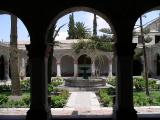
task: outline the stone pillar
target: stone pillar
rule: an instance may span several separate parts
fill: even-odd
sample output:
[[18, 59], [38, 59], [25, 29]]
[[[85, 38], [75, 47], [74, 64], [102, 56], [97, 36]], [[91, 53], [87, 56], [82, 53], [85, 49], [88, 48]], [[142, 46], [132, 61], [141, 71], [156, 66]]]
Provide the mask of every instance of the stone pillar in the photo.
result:
[[112, 59], [109, 59], [108, 62], [109, 72], [108, 73], [108, 77], [112, 77]]
[[46, 45], [44, 44], [29, 44], [31, 45], [26, 45], [27, 51], [28, 49], [29, 60], [31, 67], [31, 76], [30, 80], [31, 86], [31, 103], [29, 111], [27, 113], [26, 120], [34, 120], [35, 118], [38, 120], [50, 120], [51, 118], [51, 112], [49, 108], [48, 101], [48, 73], [47, 75], [48, 67], [48, 50]]
[[95, 76], [95, 62], [96, 61], [92, 60], [91, 70], [92, 74], [92, 76]]
[[132, 68], [132, 64], [134, 52], [134, 50], [136, 46], [134, 43], [126, 44], [120, 44], [116, 43], [115, 45], [117, 58], [117, 79], [116, 98], [116, 102], [114, 106], [113, 117], [114, 115], [114, 120], [121, 120], [125, 119], [130, 120], [136, 120], [138, 119], [135, 109], [134, 111], [133, 98], [133, 85]]
[[76, 60], [74, 60], [74, 77], [78, 77], [78, 61]]
[[61, 71], [60, 60], [57, 60], [56, 65], [57, 63], [57, 77], [61, 77]]
[[26, 72], [25, 68], [26, 70], [25, 65], [25, 60], [26, 59], [22, 58], [21, 59], [20, 71], [20, 75], [21, 79], [25, 79], [24, 78], [26, 75], [25, 76]]

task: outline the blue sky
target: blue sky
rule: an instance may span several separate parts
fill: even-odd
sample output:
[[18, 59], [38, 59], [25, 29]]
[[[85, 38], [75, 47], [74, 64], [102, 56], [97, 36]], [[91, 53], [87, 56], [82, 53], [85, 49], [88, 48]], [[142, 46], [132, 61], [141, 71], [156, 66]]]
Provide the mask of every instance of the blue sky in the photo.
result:
[[[10, 41], [10, 24], [11, 24], [10, 20], [10, 16], [8, 15], [0, 15], [0, 41], [3, 41], [1, 40], [6, 41], [8, 41], [6, 42]], [[18, 40], [29, 40], [28, 33], [28, 32], [22, 21], [19, 19], [18, 20], [17, 26], [18, 28], [18, 32], [17, 30], [18, 34]]]
[[[5, 41], [9, 42], [10, 40], [10, 16], [8, 15], [0, 15], [0, 41]], [[78, 11], [80, 12], [74, 12], [74, 18], [75, 22], [80, 21], [80, 22], [84, 22], [87, 27], [92, 31], [93, 19], [93, 14], [88, 12]], [[67, 33], [69, 18], [69, 14], [68, 14], [64, 16], [57, 21], [57, 27], [60, 26], [64, 24], [67, 24], [60, 30], [59, 35], [59, 36], [55, 39], [60, 40], [64, 39], [63, 40], [67, 37]], [[23, 23], [19, 18], [18, 21], [18, 40], [22, 41], [23, 39], [24, 41], [29, 40], [27, 29], [25, 27]], [[150, 12], [146, 14], [146, 18], [143, 17], [143, 24], [147, 23], [147, 22], [152, 20], [158, 17], [160, 13], [160, 9], [159, 11], [156, 11]], [[109, 27], [105, 20], [98, 16], [97, 17], [97, 30], [99, 31], [100, 28]], [[139, 25], [139, 19], [136, 24], [137, 25]], [[98, 32], [99, 35], [102, 33]]]

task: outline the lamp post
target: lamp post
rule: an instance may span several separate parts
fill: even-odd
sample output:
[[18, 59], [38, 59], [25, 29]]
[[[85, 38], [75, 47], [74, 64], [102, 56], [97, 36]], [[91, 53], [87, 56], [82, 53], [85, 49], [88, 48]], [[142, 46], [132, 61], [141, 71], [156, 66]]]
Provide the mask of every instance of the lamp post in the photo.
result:
[[140, 30], [142, 43], [143, 47], [144, 61], [144, 71], [145, 85], [146, 91], [146, 95], [149, 96], [148, 82], [148, 72], [147, 59], [146, 50], [144, 37], [143, 30], [142, 20], [142, 16], [140, 16]]

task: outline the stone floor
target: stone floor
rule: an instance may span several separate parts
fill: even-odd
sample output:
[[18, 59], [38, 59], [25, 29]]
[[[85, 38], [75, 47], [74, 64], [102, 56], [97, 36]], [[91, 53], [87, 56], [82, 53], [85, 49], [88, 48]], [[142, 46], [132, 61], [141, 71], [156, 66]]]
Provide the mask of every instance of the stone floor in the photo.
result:
[[[69, 115], [74, 115], [72, 116], [79, 115], [111, 115], [112, 113], [112, 107], [104, 107], [102, 108], [98, 108], [90, 110], [85, 109], [81, 109], [77, 110], [73, 108], [52, 108], [51, 111], [53, 116]], [[30, 109], [28, 108], [0, 108], [0, 115], [26, 115], [26, 112]], [[160, 106], [151, 106], [149, 107], [135, 107], [135, 110], [136, 108], [138, 114], [160, 114]]]

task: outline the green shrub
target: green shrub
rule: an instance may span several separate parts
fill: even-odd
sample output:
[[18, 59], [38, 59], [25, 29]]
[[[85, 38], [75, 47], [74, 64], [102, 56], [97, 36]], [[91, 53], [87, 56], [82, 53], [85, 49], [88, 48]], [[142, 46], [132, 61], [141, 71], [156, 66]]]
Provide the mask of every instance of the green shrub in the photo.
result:
[[28, 80], [21, 80], [20, 82], [21, 90], [28, 90], [26, 91], [30, 90], [30, 80], [26, 79]]
[[106, 89], [100, 89], [98, 92], [99, 98], [100, 96], [100, 101], [105, 107], [110, 106], [114, 103], [111, 101], [113, 101], [111, 97], [111, 96], [108, 95], [108, 90]]
[[111, 101], [112, 101], [110, 96], [106, 95], [107, 96], [103, 96], [101, 99], [102, 103], [103, 103], [104, 107], [107, 107], [111, 105]]
[[53, 79], [52, 77], [52, 82], [63, 82], [63, 78], [61, 77], [54, 77]]
[[30, 96], [24, 96], [22, 99], [22, 100], [28, 108], [30, 105]]
[[7, 102], [8, 100], [8, 96], [4, 95], [0, 95], [0, 105]]
[[25, 101], [19, 100], [9, 100], [7, 103], [2, 105], [1, 107], [12, 108], [18, 108], [27, 107], [25, 103], [23, 102]]
[[115, 77], [111, 77], [107, 78], [107, 83], [113, 86], [116, 86], [116, 82], [117, 78]]
[[11, 85], [0, 85], [0, 92], [7, 91], [11, 91]]
[[56, 108], [63, 108], [66, 103], [66, 101], [63, 96], [59, 96], [61, 95], [57, 96], [51, 97], [51, 107]]
[[69, 96], [69, 91], [67, 90], [61, 90], [61, 94], [60, 95], [65, 99], [67, 99]]
[[136, 91], [142, 91], [144, 89], [145, 85], [145, 81], [143, 77], [135, 77], [137, 78], [133, 78], [133, 84], [135, 87]]
[[[141, 91], [145, 89], [145, 79], [142, 77], [134, 77], [133, 80], [133, 84], [135, 87], [136, 91]], [[148, 79], [148, 87], [151, 89], [159, 89], [159, 85], [156, 84], [156, 80], [152, 79]]]
[[153, 89], [158, 89], [158, 85], [156, 84], [156, 80], [150, 79], [152, 80], [147, 81], [150, 83], [148, 83], [150, 88]]
[[64, 107], [64, 106], [66, 103], [69, 96], [69, 94], [68, 90], [59, 90], [60, 94], [59, 95], [55, 95], [52, 97], [51, 98], [51, 107], [57, 108], [61, 108]]
[[134, 96], [134, 104], [137, 106], [144, 106], [148, 105], [148, 97], [147, 99], [146, 95], [142, 94], [136, 94], [138, 95]]
[[133, 99], [134, 97], [133, 101], [134, 99], [134, 105], [137, 106], [156, 106], [154, 105], [159, 106], [160, 104], [160, 93], [156, 91], [153, 92], [152, 93], [151, 91], [150, 96], [148, 96], [144, 93], [146, 92], [142, 92], [134, 93]]

